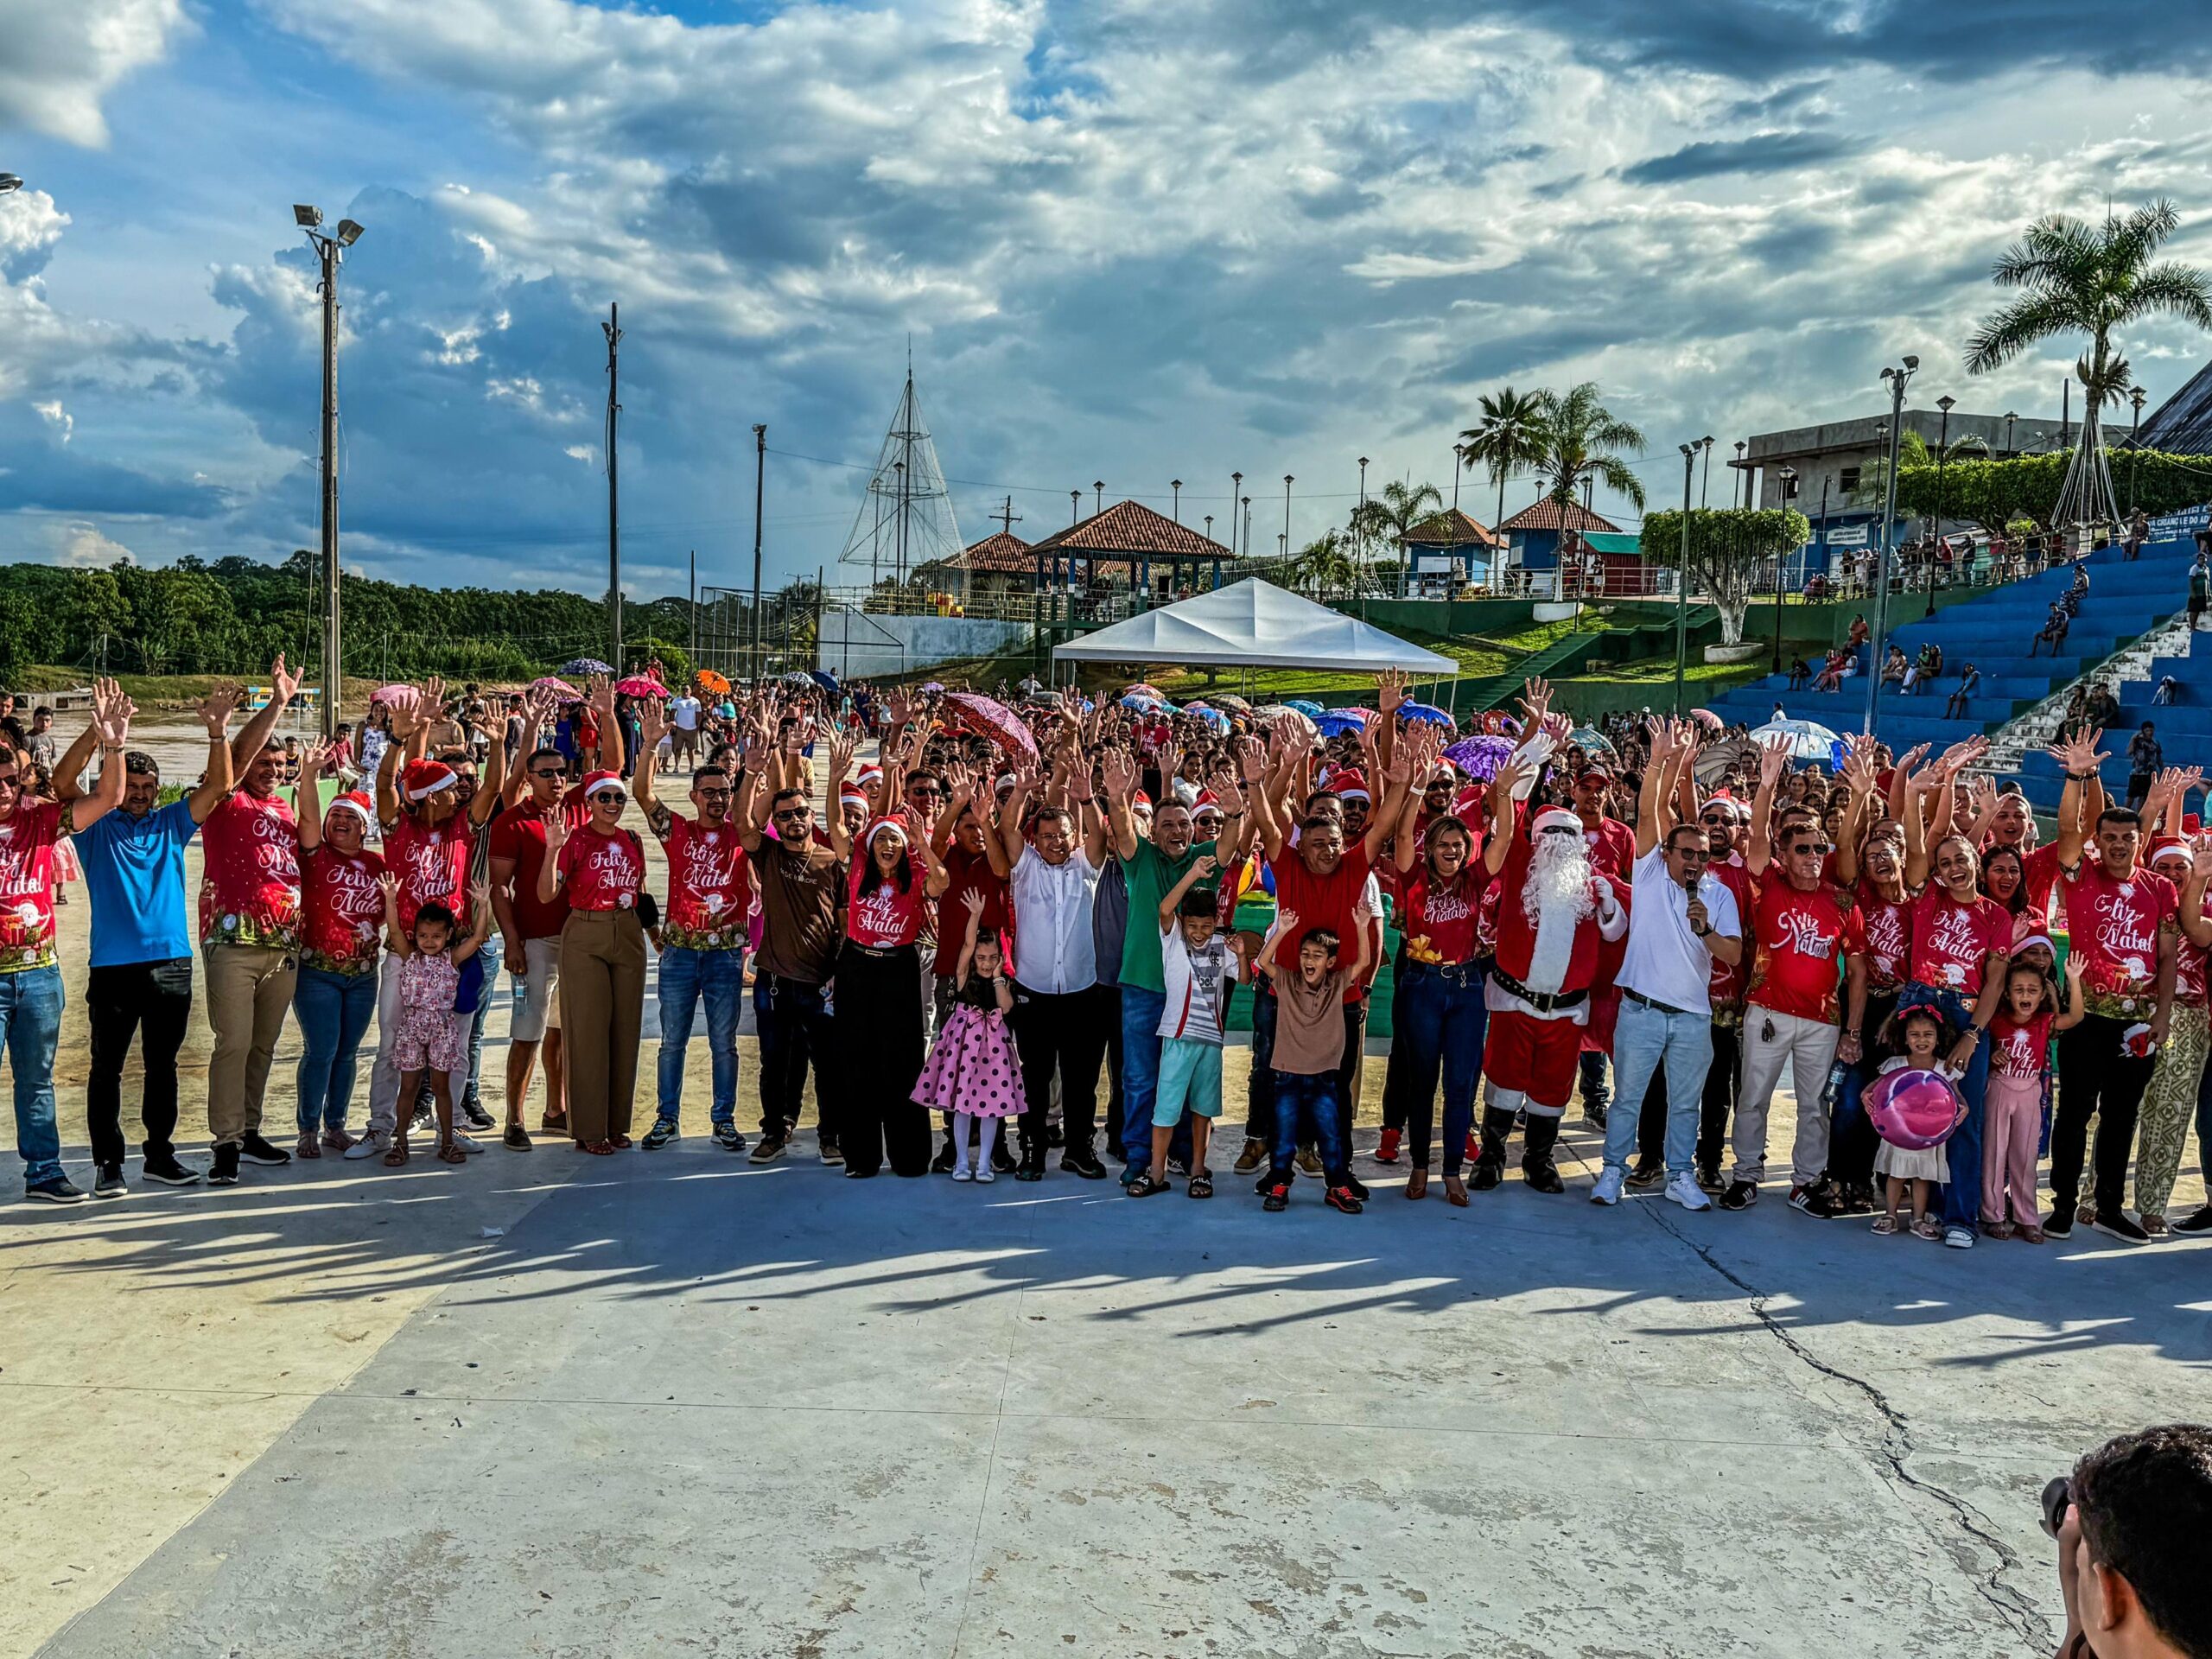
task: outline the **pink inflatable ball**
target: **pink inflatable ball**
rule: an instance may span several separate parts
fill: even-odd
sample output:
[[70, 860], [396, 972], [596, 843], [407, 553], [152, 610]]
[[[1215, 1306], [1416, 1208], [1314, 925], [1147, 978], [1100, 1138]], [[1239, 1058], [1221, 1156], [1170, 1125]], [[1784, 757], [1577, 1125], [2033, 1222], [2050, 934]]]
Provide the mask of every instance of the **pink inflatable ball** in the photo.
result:
[[1878, 1134], [1890, 1144], [1908, 1150], [1920, 1150], [1942, 1144], [1952, 1135], [1966, 1116], [1967, 1107], [1956, 1089], [1942, 1074], [1930, 1071], [1902, 1069], [1880, 1075], [1866, 1090], [1863, 1103]]

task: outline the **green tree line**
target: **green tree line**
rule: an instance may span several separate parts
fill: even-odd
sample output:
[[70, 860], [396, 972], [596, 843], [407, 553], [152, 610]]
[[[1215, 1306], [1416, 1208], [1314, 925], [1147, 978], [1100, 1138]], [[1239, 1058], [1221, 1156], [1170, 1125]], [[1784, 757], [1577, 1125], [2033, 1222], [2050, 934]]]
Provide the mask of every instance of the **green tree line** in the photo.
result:
[[[1999, 534], [2012, 522], [2024, 518], [2048, 528], [2072, 452], [2069, 450], [2003, 460], [1950, 460], [1943, 467], [1901, 465], [1897, 477], [1899, 512], [1908, 517], [1931, 518], [1940, 505], [1944, 519], [1973, 522]], [[2139, 507], [2155, 517], [2212, 500], [2212, 463], [2205, 457], [2122, 448], [2108, 452], [2115, 495], [2123, 513]]]

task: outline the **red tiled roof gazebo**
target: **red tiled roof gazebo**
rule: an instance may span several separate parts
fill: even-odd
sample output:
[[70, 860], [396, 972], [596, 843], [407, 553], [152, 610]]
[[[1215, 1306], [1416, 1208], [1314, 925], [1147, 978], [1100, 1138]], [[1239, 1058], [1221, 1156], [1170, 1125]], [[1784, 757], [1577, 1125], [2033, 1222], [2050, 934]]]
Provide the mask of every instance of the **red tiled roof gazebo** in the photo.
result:
[[1100, 580], [1102, 571], [1123, 567], [1133, 591], [1150, 588], [1154, 564], [1168, 564], [1172, 575], [1211, 564], [1214, 586], [1219, 586], [1220, 564], [1233, 556], [1227, 547], [1134, 500], [1126, 499], [1035, 543], [1027, 550], [1037, 587], [1077, 587], [1078, 569], [1084, 587]]

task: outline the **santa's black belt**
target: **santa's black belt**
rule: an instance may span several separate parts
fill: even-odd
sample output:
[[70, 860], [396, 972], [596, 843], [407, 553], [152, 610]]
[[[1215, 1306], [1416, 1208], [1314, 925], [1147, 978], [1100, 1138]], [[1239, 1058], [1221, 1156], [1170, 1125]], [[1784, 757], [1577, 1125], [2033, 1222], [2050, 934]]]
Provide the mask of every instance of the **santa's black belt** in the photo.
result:
[[1588, 994], [1586, 988], [1552, 993], [1536, 993], [1498, 966], [1492, 965], [1490, 976], [1504, 991], [1527, 1003], [1541, 1014], [1577, 1007], [1586, 1000]]

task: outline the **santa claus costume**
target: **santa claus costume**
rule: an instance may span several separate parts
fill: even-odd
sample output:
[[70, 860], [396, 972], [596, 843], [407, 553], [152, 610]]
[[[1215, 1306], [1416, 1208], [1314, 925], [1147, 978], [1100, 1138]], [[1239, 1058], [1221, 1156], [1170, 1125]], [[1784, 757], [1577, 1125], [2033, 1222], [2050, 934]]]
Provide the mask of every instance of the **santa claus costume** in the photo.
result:
[[1479, 1158], [1470, 1185], [1477, 1189], [1494, 1188], [1503, 1179], [1506, 1147], [1518, 1111], [1528, 1114], [1522, 1168], [1526, 1184], [1541, 1192], [1565, 1191], [1552, 1159], [1562, 1116], [1574, 1084], [1582, 1028], [1589, 1019], [1591, 988], [1597, 973], [1601, 942], [1620, 939], [1626, 929], [1627, 911], [1612, 882], [1592, 866], [1579, 817], [1561, 807], [1519, 808], [1499, 882], [1496, 956], [1487, 990], [1490, 1020], [1483, 1065], [1488, 1083]]

